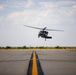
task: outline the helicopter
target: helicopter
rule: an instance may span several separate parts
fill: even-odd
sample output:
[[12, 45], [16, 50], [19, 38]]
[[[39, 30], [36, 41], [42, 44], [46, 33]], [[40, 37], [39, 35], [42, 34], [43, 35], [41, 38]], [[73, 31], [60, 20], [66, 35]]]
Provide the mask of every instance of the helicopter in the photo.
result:
[[40, 30], [38, 35], [38, 39], [40, 37], [45, 38], [45, 42], [47, 38], [48, 39], [53, 39], [51, 38], [53, 37], [49, 36], [48, 35], [49, 32], [47, 31], [64, 31], [62, 30], [51, 29], [47, 29], [47, 27], [42, 28], [36, 27], [25, 25], [23, 26], [36, 29], [39, 29]]

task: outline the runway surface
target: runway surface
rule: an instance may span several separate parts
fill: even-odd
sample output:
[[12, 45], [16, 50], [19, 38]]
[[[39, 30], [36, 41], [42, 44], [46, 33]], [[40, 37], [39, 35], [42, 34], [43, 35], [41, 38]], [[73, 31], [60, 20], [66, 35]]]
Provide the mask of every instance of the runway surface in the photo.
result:
[[[72, 50], [74, 51], [70, 50], [36, 50], [36, 52], [38, 56], [39, 59], [38, 59], [40, 62], [44, 75], [76, 75], [76, 51]], [[0, 50], [0, 75], [27, 75], [27, 74], [29, 63], [33, 50]]]

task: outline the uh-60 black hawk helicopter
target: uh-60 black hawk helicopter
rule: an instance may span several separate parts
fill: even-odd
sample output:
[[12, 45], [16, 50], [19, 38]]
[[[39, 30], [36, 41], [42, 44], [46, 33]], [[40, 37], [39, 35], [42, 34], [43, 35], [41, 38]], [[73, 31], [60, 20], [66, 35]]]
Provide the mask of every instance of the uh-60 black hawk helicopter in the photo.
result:
[[38, 39], [40, 37], [45, 38], [45, 42], [47, 38], [48, 39], [52, 39], [52, 37], [50, 36], [48, 36], [48, 31], [64, 31], [62, 30], [50, 29], [45, 29], [48, 27], [42, 28], [36, 27], [25, 25], [23, 26], [36, 29], [39, 29], [40, 30], [38, 35]]

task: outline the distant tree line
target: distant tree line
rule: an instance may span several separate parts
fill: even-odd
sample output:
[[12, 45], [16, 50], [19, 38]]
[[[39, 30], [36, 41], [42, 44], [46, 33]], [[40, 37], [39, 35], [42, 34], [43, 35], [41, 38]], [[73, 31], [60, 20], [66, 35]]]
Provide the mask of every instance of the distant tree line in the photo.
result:
[[7, 46], [5, 47], [0, 47], [0, 49], [76, 49], [76, 47], [62, 47], [58, 46], [54, 47], [46, 47], [42, 46], [38, 47], [26, 47], [28, 46], [16, 47]]

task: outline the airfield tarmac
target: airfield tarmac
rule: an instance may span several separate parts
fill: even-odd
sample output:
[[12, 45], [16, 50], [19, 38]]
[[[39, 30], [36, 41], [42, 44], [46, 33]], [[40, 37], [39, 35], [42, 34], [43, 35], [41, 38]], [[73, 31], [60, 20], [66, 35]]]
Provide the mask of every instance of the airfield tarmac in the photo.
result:
[[[36, 52], [39, 58], [41, 65], [44, 75], [76, 75], [76, 51], [74, 50], [36, 50]], [[29, 63], [33, 50], [0, 50], [0, 75], [27, 75], [27, 72]]]

